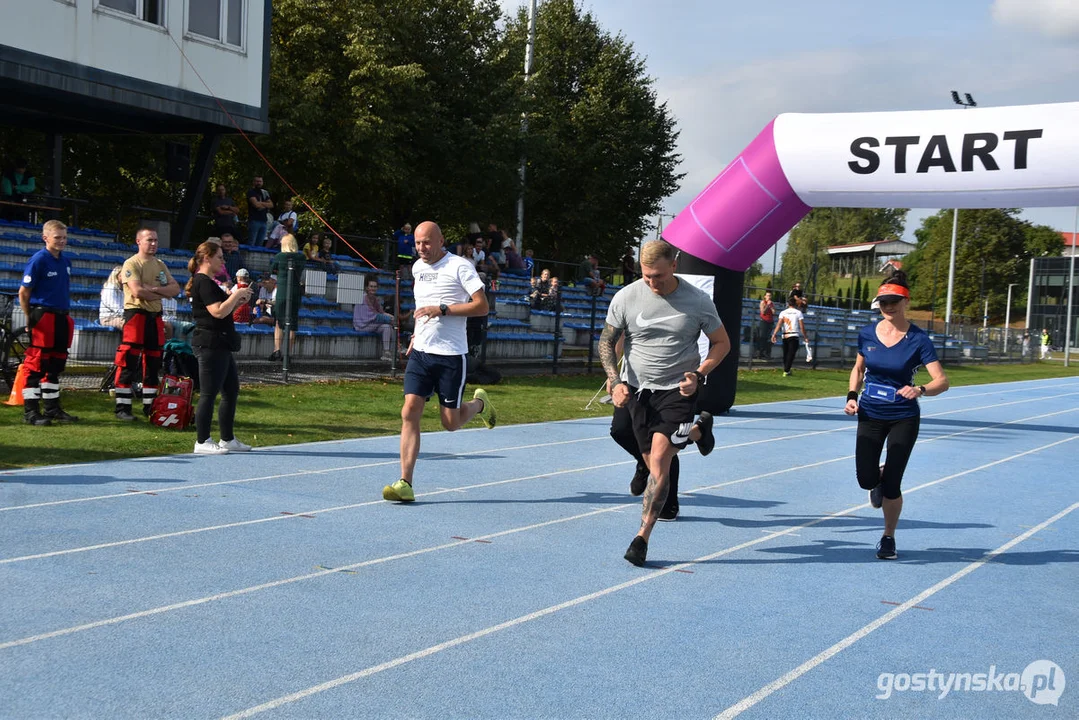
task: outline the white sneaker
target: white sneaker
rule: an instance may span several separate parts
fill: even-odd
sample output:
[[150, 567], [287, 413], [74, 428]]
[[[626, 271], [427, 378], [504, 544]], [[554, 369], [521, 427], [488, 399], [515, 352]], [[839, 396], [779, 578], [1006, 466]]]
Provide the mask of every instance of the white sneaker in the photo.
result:
[[218, 446], [228, 452], [249, 452], [252, 450], [252, 446], [246, 444], [235, 438], [228, 441], [219, 441]]
[[201, 443], [197, 442], [194, 445], [194, 454], [219, 455], [228, 454], [229, 449], [213, 441], [213, 438], [208, 438], [206, 442]]

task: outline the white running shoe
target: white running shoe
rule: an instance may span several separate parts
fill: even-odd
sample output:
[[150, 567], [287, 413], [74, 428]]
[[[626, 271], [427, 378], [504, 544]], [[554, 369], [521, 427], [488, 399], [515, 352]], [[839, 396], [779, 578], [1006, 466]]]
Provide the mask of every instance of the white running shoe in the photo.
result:
[[218, 445], [221, 448], [229, 452], [249, 452], [252, 450], [252, 446], [246, 444], [235, 438], [228, 441], [220, 441]]
[[208, 438], [206, 442], [201, 443], [197, 442], [194, 445], [194, 454], [219, 455], [228, 454], [230, 449], [213, 441], [212, 438]]

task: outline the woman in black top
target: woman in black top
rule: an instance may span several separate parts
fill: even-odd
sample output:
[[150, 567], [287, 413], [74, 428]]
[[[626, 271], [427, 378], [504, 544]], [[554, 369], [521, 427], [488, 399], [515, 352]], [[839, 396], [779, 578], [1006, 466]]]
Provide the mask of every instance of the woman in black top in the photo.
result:
[[[187, 265], [191, 276], [185, 288], [185, 294], [190, 298], [195, 326], [191, 343], [199, 360], [200, 395], [196, 413], [197, 439], [193, 450], [197, 454], [226, 454], [230, 452], [247, 452], [252, 448], [234, 437], [233, 424], [239, 388], [238, 373], [233, 352], [239, 349], [239, 339], [233, 323], [233, 311], [250, 300], [251, 288], [242, 288], [229, 295], [212, 279], [225, 263], [221, 247], [215, 243], [203, 242]], [[218, 413], [221, 443], [215, 443], [209, 435], [215, 401], [219, 392], [222, 396]]]

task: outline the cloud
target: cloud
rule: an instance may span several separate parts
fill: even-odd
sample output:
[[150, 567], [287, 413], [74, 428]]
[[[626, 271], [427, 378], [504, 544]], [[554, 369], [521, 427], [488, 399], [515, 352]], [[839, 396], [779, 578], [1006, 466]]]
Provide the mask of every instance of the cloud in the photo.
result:
[[679, 213], [776, 115], [786, 112], [815, 113], [939, 109], [952, 107], [949, 94], [952, 89], [972, 93], [980, 105], [1011, 105], [1074, 101], [1079, 72], [1074, 61], [1074, 49], [1040, 42], [1028, 37], [985, 38], [975, 37], [961, 41], [909, 40], [889, 44], [789, 54], [736, 66], [714, 67], [692, 75], [657, 78], [656, 88], [660, 101], [666, 100], [679, 128], [680, 171], [686, 173], [680, 189], [664, 202], [667, 213]]
[[991, 15], [996, 23], [1004, 27], [1017, 26], [1040, 33], [1053, 38], [1079, 38], [1079, 4], [1074, 0], [994, 0], [991, 10]]

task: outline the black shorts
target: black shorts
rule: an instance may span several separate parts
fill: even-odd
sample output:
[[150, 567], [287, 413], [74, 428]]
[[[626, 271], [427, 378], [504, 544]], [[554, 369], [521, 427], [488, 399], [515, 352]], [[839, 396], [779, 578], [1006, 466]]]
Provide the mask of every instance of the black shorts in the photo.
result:
[[413, 350], [409, 355], [404, 378], [404, 395], [414, 394], [429, 399], [437, 388], [441, 406], [453, 409], [460, 407], [464, 391], [466, 371], [466, 355], [439, 355]]
[[639, 392], [630, 386], [630, 399], [627, 406], [631, 419], [633, 431], [642, 453], [650, 453], [653, 436], [657, 432], [666, 435], [674, 446], [680, 449], [685, 447], [690, 441], [689, 434], [695, 415], [696, 395], [684, 397], [677, 388], [666, 390], [644, 390]]

